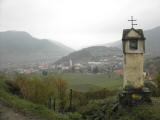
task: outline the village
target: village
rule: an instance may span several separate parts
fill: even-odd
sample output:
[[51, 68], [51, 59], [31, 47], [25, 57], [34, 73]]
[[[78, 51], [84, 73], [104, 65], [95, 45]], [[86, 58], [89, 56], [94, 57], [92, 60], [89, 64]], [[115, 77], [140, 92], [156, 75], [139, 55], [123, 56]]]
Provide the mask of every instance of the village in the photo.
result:
[[28, 67], [29, 66], [22, 68], [15, 68], [14, 71], [19, 73], [24, 74], [38, 73], [43, 71], [62, 72], [71, 72], [88, 73], [107, 73], [114, 72], [119, 75], [122, 75], [123, 57], [122, 55], [119, 55], [115, 56], [111, 56], [101, 59], [98, 61], [90, 61], [86, 63], [76, 63], [70, 59], [61, 64], [55, 64], [44, 62], [37, 64], [33, 65], [33, 64]]

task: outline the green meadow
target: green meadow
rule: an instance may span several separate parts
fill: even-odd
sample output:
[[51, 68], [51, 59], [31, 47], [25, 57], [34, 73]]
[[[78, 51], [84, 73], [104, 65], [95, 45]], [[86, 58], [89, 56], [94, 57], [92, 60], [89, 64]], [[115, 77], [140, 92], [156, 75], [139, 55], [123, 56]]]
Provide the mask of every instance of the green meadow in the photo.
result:
[[111, 90], [120, 89], [122, 88], [122, 77], [115, 74], [108, 75], [106, 74], [92, 74], [76, 73], [64, 73], [59, 76], [62, 77], [66, 82], [67, 80], [67, 82], [69, 86], [69, 88], [71, 88], [75, 90], [82, 91], [82, 92], [85, 91], [89, 91], [96, 90], [104, 88]]

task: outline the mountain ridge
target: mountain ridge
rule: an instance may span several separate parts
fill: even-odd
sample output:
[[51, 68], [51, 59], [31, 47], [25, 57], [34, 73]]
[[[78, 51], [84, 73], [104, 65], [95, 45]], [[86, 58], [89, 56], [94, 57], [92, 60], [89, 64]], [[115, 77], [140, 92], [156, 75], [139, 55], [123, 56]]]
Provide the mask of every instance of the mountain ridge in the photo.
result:
[[24, 31], [2, 31], [4, 32], [0, 32], [0, 65], [3, 69], [3, 67], [7, 67], [8, 64], [26, 64], [33, 62], [33, 63], [46, 62], [53, 62], [62, 57], [74, 51], [74, 50], [59, 43], [58, 42], [50, 41], [47, 39], [39, 39], [32, 36], [28, 33]]
[[[90, 61], [97, 61], [104, 58], [105, 59], [106, 57], [106, 59], [110, 57], [118, 56], [122, 56], [122, 41], [120, 40], [118, 41], [102, 45], [93, 46], [85, 48], [82, 49], [69, 54], [69, 55], [62, 58], [55, 62], [55, 64], [67, 64], [69, 63], [69, 59], [72, 59], [73, 63], [80, 63], [85, 64]], [[160, 27], [156, 27], [149, 30], [145, 30], [144, 33], [144, 34], [146, 38], [146, 52], [145, 56], [148, 57], [153, 57], [160, 56], [160, 49], [159, 44], [160, 46], [160, 39], [159, 41], [160, 35]], [[103, 52], [99, 50], [103, 49]], [[97, 50], [97, 54], [93, 54], [96, 52]], [[115, 59], [110, 60], [111, 61]], [[99, 56], [99, 60], [98, 58]]]

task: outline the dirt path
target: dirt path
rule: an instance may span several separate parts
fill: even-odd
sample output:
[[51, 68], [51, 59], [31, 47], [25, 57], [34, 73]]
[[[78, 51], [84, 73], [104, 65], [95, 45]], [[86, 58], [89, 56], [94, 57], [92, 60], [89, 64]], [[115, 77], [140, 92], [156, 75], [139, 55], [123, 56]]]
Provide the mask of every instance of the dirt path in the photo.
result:
[[41, 119], [33, 117], [35, 118], [32, 117], [34, 116], [25, 116], [20, 113], [16, 112], [10, 108], [8, 107], [7, 107], [0, 102], [0, 120], [43, 120]]

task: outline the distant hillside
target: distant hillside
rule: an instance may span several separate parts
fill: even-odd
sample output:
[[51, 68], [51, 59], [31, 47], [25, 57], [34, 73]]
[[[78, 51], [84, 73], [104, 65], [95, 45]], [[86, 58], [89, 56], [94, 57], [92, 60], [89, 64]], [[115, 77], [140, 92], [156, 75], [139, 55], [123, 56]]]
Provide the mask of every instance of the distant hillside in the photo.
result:
[[146, 50], [147, 54], [148, 54], [153, 57], [158, 56], [160, 56], [160, 27], [156, 27], [156, 28], [149, 30], [145, 31], [144, 34], [146, 38]]
[[0, 66], [1, 68], [5, 68], [9, 66], [13, 66], [19, 64], [17, 65], [24, 64], [28, 64], [42, 62], [53, 62], [62, 57], [68, 54], [73, 51], [72, 49], [65, 46], [59, 43], [50, 41], [45, 39], [40, 39], [42, 40], [33, 37], [29, 34], [25, 32], [15, 31], [7, 31], [5, 32], [0, 32]]
[[[147, 56], [152, 57], [160, 56], [160, 27], [158, 27], [148, 30], [144, 31], [144, 34], [146, 39], [145, 43], [146, 41], [146, 52]], [[121, 48], [122, 42], [121, 44], [121, 40], [119, 40], [119, 41], [108, 44], [106, 46], [116, 47]]]
[[[84, 64], [90, 61], [99, 61], [99, 60], [104, 58], [108, 58], [118, 55], [122, 55], [122, 50], [121, 52], [122, 46], [121, 40], [118, 41], [104, 45], [105, 46], [95, 46], [86, 48], [72, 53], [67, 56], [64, 57], [56, 62], [56, 64], [61, 64], [59, 63], [67, 64], [69, 63], [69, 59], [72, 59], [73, 63], [80, 63]], [[156, 27], [156, 28], [150, 30], [144, 31], [144, 34], [146, 38], [146, 55], [149, 57], [153, 57], [160, 56], [160, 27]]]
[[69, 55], [64, 57], [56, 62], [56, 64], [68, 64], [68, 62], [70, 59], [74, 62], [72, 63], [78, 63], [85, 64], [90, 61], [99, 61], [101, 59], [105, 58], [109, 58], [111, 56], [116, 55], [120, 55], [122, 54], [120, 49], [118, 48], [111, 47], [99, 46], [94, 46], [92, 47], [84, 48], [84, 49], [74, 52], [70, 54]]
[[146, 59], [145, 63], [145, 67], [144, 65], [146, 71], [150, 73], [153, 77], [157, 76], [160, 72], [160, 57], [156, 57], [154, 58], [150, 58]]

